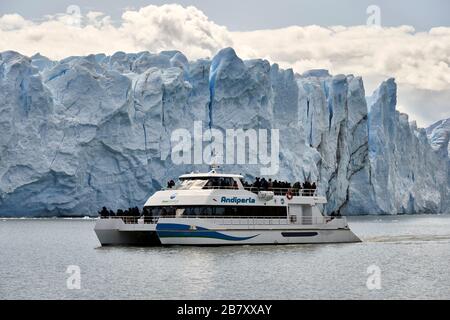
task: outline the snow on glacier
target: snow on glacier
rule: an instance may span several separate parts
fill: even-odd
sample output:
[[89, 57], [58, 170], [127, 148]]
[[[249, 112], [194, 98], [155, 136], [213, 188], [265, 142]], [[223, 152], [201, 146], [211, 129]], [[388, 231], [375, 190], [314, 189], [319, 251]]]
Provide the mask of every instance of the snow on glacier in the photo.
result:
[[[99, 54], [53, 61], [38, 54], [30, 58], [11, 51], [0, 53], [0, 211], [0, 215], [24, 216], [93, 214], [104, 205], [114, 209], [142, 205], [150, 194], [166, 184], [167, 180], [193, 170], [209, 170], [207, 165], [177, 165], [171, 162], [171, 132], [182, 127], [192, 132], [194, 121], [201, 121], [205, 130], [212, 127], [223, 132], [231, 128], [280, 130], [280, 170], [274, 178], [293, 181], [309, 179], [318, 182], [318, 191], [329, 199], [324, 209], [328, 213], [339, 210], [343, 214], [437, 213], [450, 211], [449, 134], [450, 120], [440, 122], [426, 132], [396, 110], [396, 85], [394, 79], [387, 79], [367, 100], [362, 79], [351, 75], [331, 75], [325, 70], [312, 70], [300, 75], [261, 59], [241, 60], [231, 48], [225, 48], [211, 59], [189, 60], [179, 51], [126, 53], [118, 52], [110, 56]], [[221, 169], [244, 174], [249, 180], [260, 175], [260, 167], [256, 165], [234, 165], [224, 164]]]

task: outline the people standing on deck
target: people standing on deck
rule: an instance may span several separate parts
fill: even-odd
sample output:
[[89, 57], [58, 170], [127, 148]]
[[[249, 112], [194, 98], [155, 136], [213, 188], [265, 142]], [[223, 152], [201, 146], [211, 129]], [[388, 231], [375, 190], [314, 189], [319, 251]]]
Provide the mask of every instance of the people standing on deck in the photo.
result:
[[98, 214], [102, 217], [104, 217], [109, 216], [109, 212], [106, 207], [103, 207], [101, 211], [98, 212]]
[[276, 189], [279, 187], [279, 184], [277, 180], [274, 180], [272, 186], [275, 190]]
[[253, 187], [257, 189], [259, 192], [259, 190], [261, 187], [261, 182], [259, 177], [256, 177], [255, 180], [256, 180], [253, 185]]
[[268, 184], [267, 180], [263, 177], [261, 180], [261, 186], [262, 190], [266, 190], [264, 191], [268, 190]]
[[167, 187], [167, 188], [171, 189], [172, 188], [176, 185], [175, 184], [174, 180], [170, 180], [169, 182], [168, 180]]
[[313, 182], [311, 186], [311, 190], [312, 189], [311, 191], [312, 195], [311, 193], [312, 197], [315, 193], [317, 187], [315, 182]]
[[307, 179], [303, 184], [303, 186], [302, 184], [303, 190], [302, 195], [309, 196], [310, 194], [311, 185], [309, 181]]

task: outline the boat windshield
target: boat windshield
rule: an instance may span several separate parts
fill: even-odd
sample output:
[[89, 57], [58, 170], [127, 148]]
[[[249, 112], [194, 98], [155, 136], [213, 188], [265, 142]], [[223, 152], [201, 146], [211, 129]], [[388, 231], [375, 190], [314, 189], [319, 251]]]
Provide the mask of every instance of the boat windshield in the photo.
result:
[[227, 177], [213, 177], [208, 180], [208, 181], [204, 187], [204, 189], [229, 189], [233, 188], [237, 189], [237, 184], [235, 185], [233, 178]]
[[177, 190], [200, 189], [238, 189], [237, 183], [235, 182], [233, 178], [229, 177], [191, 177], [187, 178], [181, 178], [172, 188]]
[[198, 178], [180, 179], [176, 184], [174, 188], [175, 189], [180, 190], [197, 189], [201, 189], [205, 186], [209, 179], [200, 177], [201, 178]]

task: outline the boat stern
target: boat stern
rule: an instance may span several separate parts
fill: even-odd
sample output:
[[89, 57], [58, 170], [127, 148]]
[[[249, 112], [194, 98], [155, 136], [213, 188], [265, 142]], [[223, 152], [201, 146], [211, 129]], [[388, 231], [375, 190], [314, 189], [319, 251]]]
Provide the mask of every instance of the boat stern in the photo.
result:
[[130, 217], [115, 217], [113, 218], [106, 218], [98, 219], [94, 228], [97, 237], [102, 246], [116, 245], [131, 246], [157, 246], [162, 245], [156, 232], [156, 224], [152, 223], [141, 223], [135, 218], [131, 221]]

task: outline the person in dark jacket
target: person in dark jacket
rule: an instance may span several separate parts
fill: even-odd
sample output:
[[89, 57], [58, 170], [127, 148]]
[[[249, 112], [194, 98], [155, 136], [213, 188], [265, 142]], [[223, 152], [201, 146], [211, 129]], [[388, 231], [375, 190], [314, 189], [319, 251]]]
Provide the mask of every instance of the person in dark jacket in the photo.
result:
[[263, 177], [261, 180], [261, 186], [262, 190], [267, 190], [268, 188], [268, 184], [267, 180]]
[[317, 187], [315, 182], [313, 182], [311, 186], [311, 190], [312, 188], [311, 192], [312, 194], [310, 195], [314, 195], [315, 192]]
[[261, 182], [259, 177], [256, 177], [255, 181], [253, 185], [253, 187], [255, 187], [258, 191], [261, 187]]
[[103, 207], [101, 211], [98, 212], [99, 216], [102, 217], [106, 217], [110, 214], [109, 213], [106, 207]]

